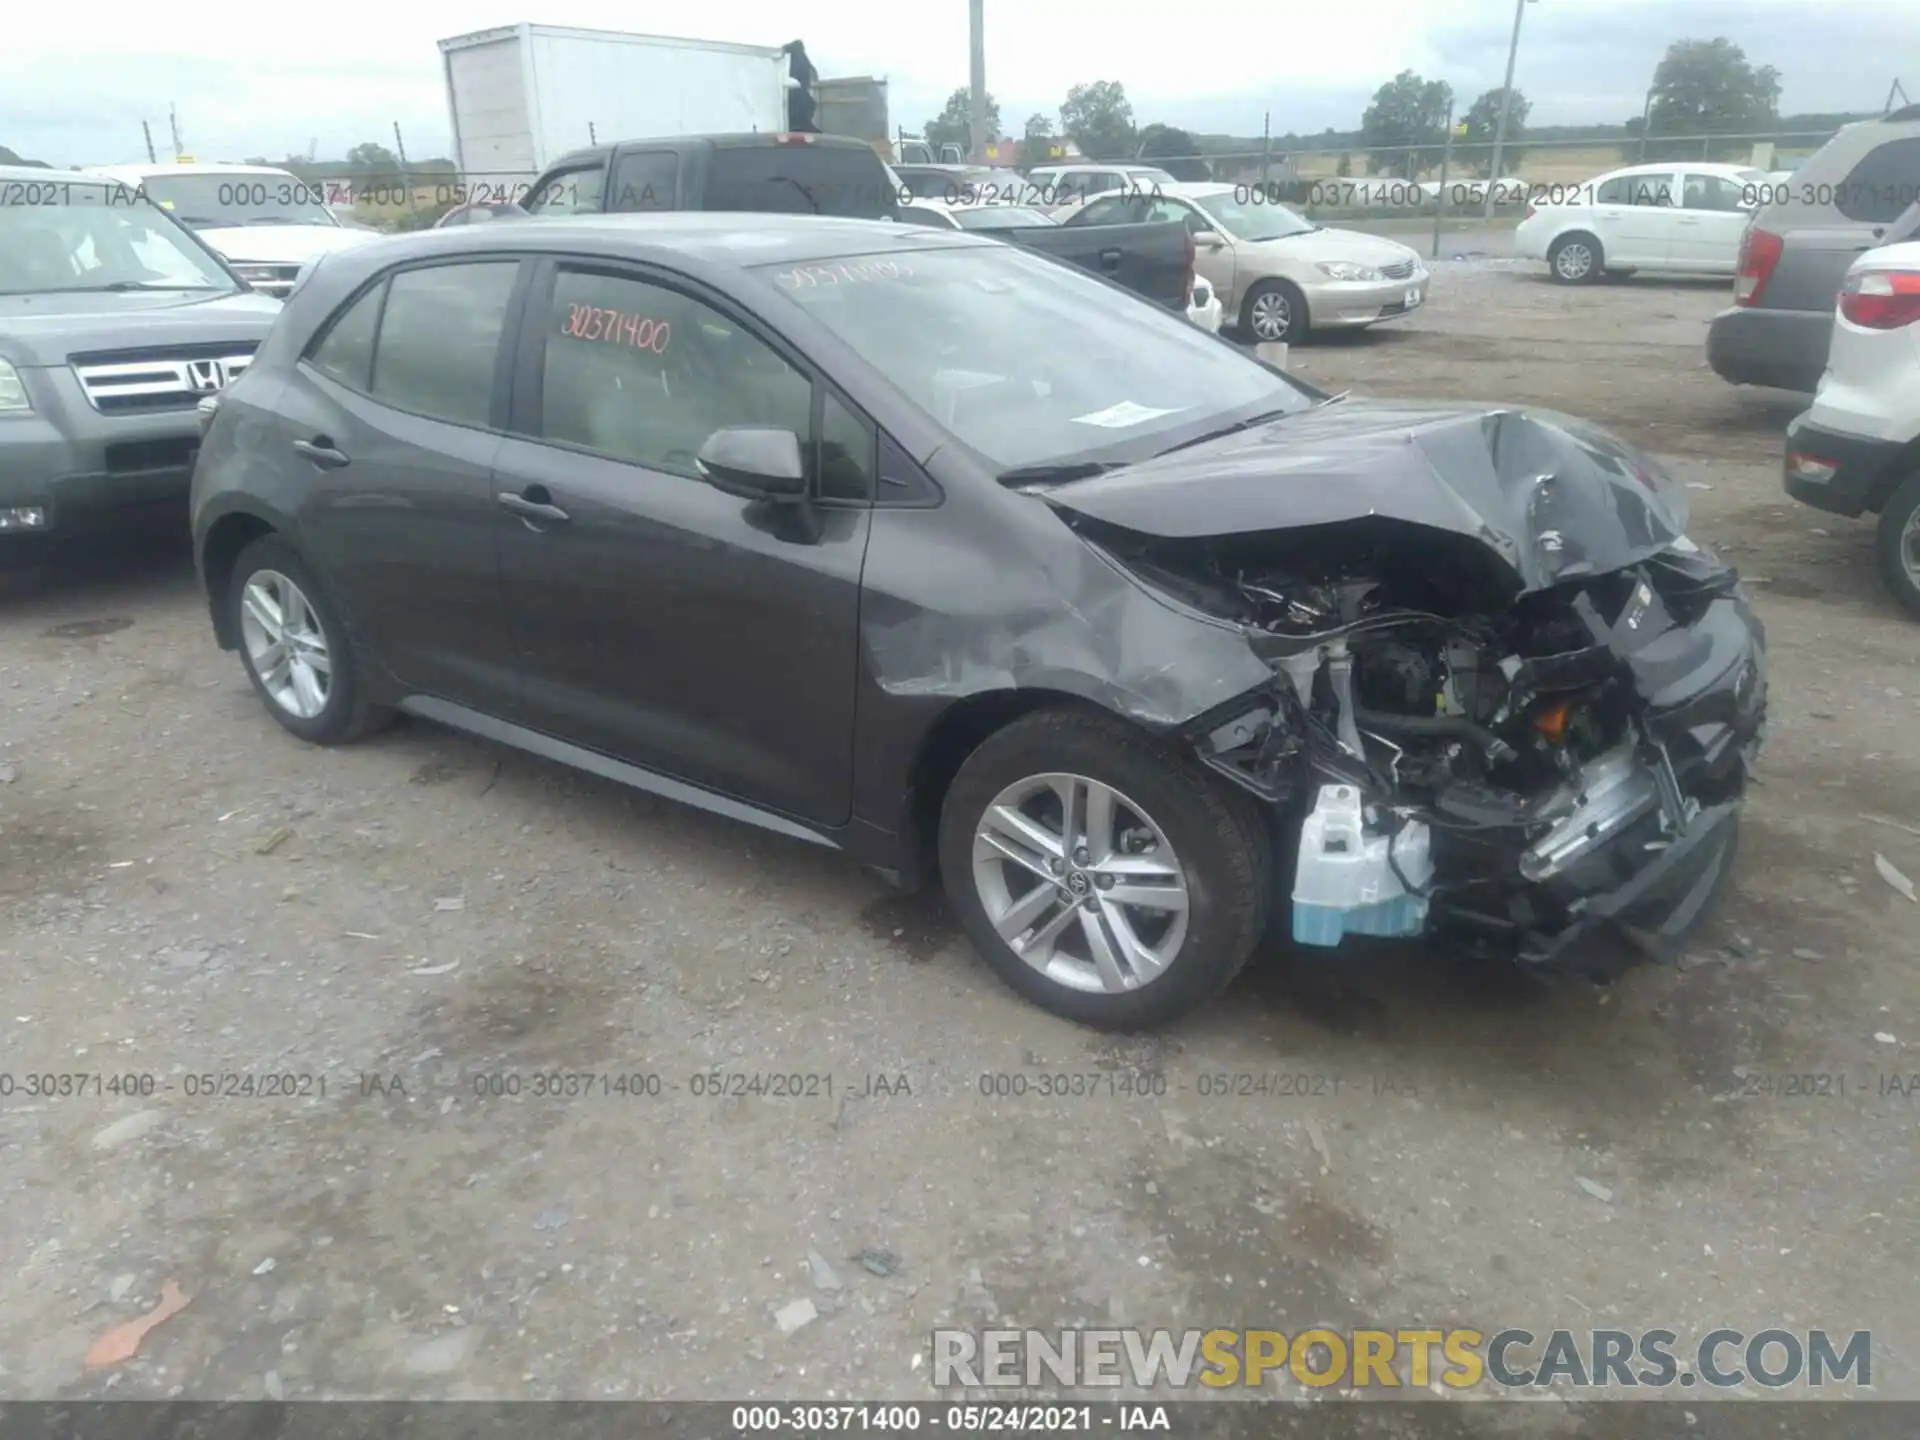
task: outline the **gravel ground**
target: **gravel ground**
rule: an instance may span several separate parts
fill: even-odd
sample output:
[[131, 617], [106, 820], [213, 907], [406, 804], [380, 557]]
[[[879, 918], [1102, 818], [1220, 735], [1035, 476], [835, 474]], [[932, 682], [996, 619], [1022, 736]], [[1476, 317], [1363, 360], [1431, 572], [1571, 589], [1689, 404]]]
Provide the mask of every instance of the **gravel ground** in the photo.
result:
[[[834, 857], [414, 723], [342, 752], [305, 748], [272, 724], [210, 632], [182, 550], [163, 545], [65, 570], [0, 600], [0, 1028], [12, 1093], [0, 1097], [0, 1396], [251, 1398], [926, 1397], [927, 1332], [938, 1324], [1580, 1327], [1873, 1329], [1876, 1391], [1920, 1398], [1913, 1135], [1920, 1112], [1919, 910], [1876, 873], [1875, 853], [1920, 878], [1920, 687], [1913, 629], [1876, 587], [1866, 528], [1791, 505], [1778, 489], [1778, 438], [1794, 402], [1726, 387], [1703, 364], [1704, 327], [1726, 287], [1640, 281], [1567, 291], [1510, 265], [1439, 265], [1431, 306], [1400, 327], [1294, 352], [1312, 381], [1377, 394], [1524, 400], [1590, 415], [1669, 459], [1693, 488], [1697, 533], [1749, 572], [1773, 643], [1775, 720], [1729, 906], [1680, 967], [1638, 969], [1613, 988], [1536, 989], [1423, 950], [1259, 959], [1224, 1001], [1167, 1034], [1114, 1040], [1058, 1023], [1003, 991], [932, 902], [904, 902]], [[171, 1279], [191, 1300], [117, 1370], [82, 1369], [95, 1336], [152, 1308]], [[1111, 1076], [1113, 1090], [1067, 1100], [982, 1096], [982, 1074]], [[803, 1076], [798, 1098], [696, 1095], [711, 1070]], [[25, 1075], [153, 1076], [81, 1096], [29, 1097]], [[1292, 1076], [1267, 1095], [1203, 1095], [1201, 1075]], [[287, 1077], [292, 1094], [226, 1093], [224, 1077]], [[598, 1076], [587, 1095], [539, 1096], [540, 1075]], [[1837, 1076], [1845, 1094], [1788, 1094], [1795, 1075]]]

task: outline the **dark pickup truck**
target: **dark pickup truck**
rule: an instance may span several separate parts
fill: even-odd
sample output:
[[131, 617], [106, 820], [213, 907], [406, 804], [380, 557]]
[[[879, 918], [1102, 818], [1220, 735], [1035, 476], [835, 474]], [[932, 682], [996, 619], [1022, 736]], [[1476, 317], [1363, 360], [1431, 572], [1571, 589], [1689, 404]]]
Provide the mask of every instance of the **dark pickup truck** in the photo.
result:
[[[553, 215], [703, 210], [770, 212], [895, 220], [914, 198], [870, 145], [849, 138], [811, 134], [754, 133], [631, 140], [571, 153], [555, 163], [532, 185], [522, 207], [532, 215]], [[1194, 246], [1184, 226], [1174, 221], [1106, 226], [1084, 230], [1037, 225], [995, 230], [1009, 241], [1086, 270], [1184, 314], [1191, 286]]]
[[631, 140], [570, 153], [552, 165], [531, 187], [521, 206], [532, 215], [550, 215], [702, 210], [822, 214], [846, 218], [891, 219], [897, 214], [901, 185], [872, 147], [855, 139], [808, 133], [752, 133]]

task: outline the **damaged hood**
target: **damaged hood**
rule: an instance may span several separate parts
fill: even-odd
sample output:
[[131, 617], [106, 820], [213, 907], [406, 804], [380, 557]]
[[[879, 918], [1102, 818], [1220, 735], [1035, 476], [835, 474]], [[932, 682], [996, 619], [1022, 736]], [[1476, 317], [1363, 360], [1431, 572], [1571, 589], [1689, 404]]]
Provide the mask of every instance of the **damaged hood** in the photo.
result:
[[1544, 410], [1350, 400], [1322, 406], [1112, 472], [1060, 485], [1042, 492], [1050, 505], [1140, 534], [1166, 539], [1197, 539], [1326, 525], [1379, 517], [1477, 538], [1493, 550], [1517, 578], [1523, 592], [1626, 567], [1681, 542], [1689, 513], [1684, 490], [1658, 463], [1583, 420]]

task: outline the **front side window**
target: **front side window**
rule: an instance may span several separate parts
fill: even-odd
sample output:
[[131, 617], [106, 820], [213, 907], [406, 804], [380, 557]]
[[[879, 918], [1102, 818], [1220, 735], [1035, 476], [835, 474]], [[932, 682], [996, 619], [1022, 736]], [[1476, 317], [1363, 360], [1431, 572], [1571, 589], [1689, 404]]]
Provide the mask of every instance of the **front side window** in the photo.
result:
[[1119, 301], [1103, 281], [1008, 244], [982, 244], [767, 267], [761, 271], [771, 285], [857, 351], [885, 381], [998, 470], [1065, 464], [1092, 455], [1138, 459], [1237, 418], [1308, 408], [1309, 397], [1278, 374], [1198, 330], [1181, 316], [1147, 301]]
[[1092, 201], [1064, 222], [1070, 226], [1100, 226], [1132, 223], [1138, 220], [1143, 207], [1141, 202], [1130, 196], [1122, 195], [1112, 195]]
[[532, 213], [549, 215], [601, 213], [604, 197], [605, 169], [602, 163], [554, 172], [537, 183], [522, 203], [523, 208]]
[[382, 403], [410, 413], [478, 429], [490, 424], [496, 360], [519, 262], [484, 261], [431, 266], [398, 272], [391, 277], [374, 348], [370, 393]]
[[1737, 212], [1746, 208], [1743, 203], [1744, 196], [1750, 193], [1753, 182], [1737, 180], [1720, 175], [1692, 173], [1686, 176], [1683, 187], [1681, 208], [1689, 210], [1724, 212]]
[[697, 451], [713, 432], [733, 425], [792, 429], [806, 446], [812, 435], [812, 381], [754, 335], [710, 307], [678, 291], [632, 277], [565, 268], [558, 274], [546, 318], [541, 437], [661, 471], [695, 478]]
[[123, 290], [235, 291], [235, 281], [170, 216], [134, 187], [99, 183], [78, 184], [50, 170], [48, 181], [9, 182], [20, 197], [0, 205], [0, 295]]

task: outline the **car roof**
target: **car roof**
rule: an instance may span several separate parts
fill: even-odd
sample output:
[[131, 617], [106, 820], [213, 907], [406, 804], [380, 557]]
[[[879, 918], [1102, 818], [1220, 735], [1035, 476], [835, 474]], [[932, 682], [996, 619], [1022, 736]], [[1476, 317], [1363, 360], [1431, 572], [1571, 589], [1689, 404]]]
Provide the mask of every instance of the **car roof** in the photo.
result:
[[152, 163], [132, 163], [89, 167], [89, 173], [126, 181], [156, 178], [167, 175], [258, 175], [289, 176], [293, 173], [277, 166], [214, 162], [200, 163], [184, 164]]
[[1668, 174], [1680, 170], [1732, 177], [1757, 171], [1760, 167], [1744, 164], [1677, 159], [1664, 162], [1650, 162], [1604, 172], [1595, 179], [1651, 174]]
[[0, 165], [0, 181], [12, 182], [71, 183], [104, 185], [113, 183], [113, 178], [93, 171], [76, 171], [18, 165]]
[[[474, 250], [582, 251], [610, 257], [659, 255], [741, 269], [936, 246], [983, 246], [998, 243], [960, 231], [948, 232], [886, 221], [739, 212], [684, 212], [538, 217], [496, 225], [432, 229], [391, 237], [376, 248], [385, 260], [410, 260]], [[377, 247], [356, 247], [346, 255]]]
[[794, 132], [753, 131], [687, 135], [640, 136], [587, 147], [565, 153], [547, 168], [611, 156], [615, 151], [635, 147], [654, 146], [669, 147], [699, 144], [711, 144], [718, 148], [776, 147], [786, 145], [844, 151], [861, 151], [878, 156], [867, 142], [851, 137], [811, 133], [805, 140], [792, 139]]

